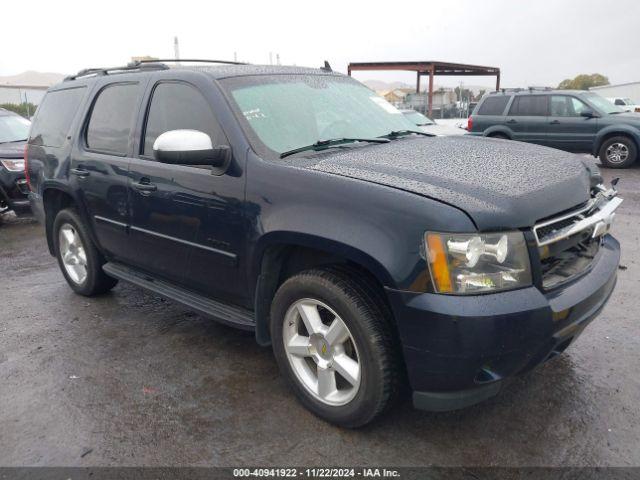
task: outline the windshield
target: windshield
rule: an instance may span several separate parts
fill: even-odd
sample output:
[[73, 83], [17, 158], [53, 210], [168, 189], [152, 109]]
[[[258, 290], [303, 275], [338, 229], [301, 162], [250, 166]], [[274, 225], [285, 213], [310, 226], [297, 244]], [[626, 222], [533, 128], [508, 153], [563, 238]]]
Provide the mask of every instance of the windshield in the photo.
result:
[[30, 121], [18, 116], [9, 115], [5, 116], [0, 116], [0, 143], [3, 143], [27, 140], [31, 123]]
[[621, 113], [625, 112], [625, 110], [615, 105], [610, 101], [603, 97], [597, 94], [584, 94], [584, 98], [590, 102], [596, 109], [603, 113], [608, 114], [617, 113]]
[[262, 155], [272, 156], [320, 141], [339, 138], [376, 138], [394, 131], [415, 129], [414, 125], [395, 107], [361, 84], [347, 77], [315, 75], [263, 75], [229, 78], [221, 81], [235, 103], [236, 113], [244, 127], [255, 150]]
[[421, 113], [416, 111], [404, 111], [403, 113], [407, 119], [413, 123], [418, 126], [430, 125], [434, 125], [435, 122]]

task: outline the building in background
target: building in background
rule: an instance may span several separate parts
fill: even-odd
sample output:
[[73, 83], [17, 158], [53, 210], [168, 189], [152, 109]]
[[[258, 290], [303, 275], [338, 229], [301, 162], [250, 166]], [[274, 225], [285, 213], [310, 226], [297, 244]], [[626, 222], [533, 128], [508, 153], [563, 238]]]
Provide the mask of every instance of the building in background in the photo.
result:
[[[433, 118], [448, 118], [456, 116], [456, 106], [458, 99], [454, 89], [441, 87], [433, 92], [432, 115]], [[425, 114], [428, 112], [428, 94], [424, 92], [417, 93], [408, 93], [404, 99], [403, 108], [410, 108]]]
[[17, 105], [29, 103], [33, 105], [38, 105], [41, 101], [49, 87], [62, 81], [65, 75], [57, 73], [48, 73], [32, 71], [27, 71], [17, 75], [0, 77], [0, 104], [12, 104]]
[[596, 87], [592, 87], [588, 90], [596, 93], [605, 98], [630, 98], [636, 105], [640, 104], [640, 81], [633, 82], [615, 85], [609, 85]]
[[21, 85], [0, 85], [0, 104], [14, 104], [31, 103], [37, 106], [41, 101], [48, 88], [47, 86]]

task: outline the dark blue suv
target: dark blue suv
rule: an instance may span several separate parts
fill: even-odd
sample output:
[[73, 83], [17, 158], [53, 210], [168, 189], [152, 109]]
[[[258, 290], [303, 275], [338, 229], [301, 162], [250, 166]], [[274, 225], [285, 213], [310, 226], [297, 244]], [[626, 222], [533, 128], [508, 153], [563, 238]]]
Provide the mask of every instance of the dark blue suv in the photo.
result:
[[580, 91], [527, 89], [527, 90], [516, 89], [490, 93], [483, 98], [469, 118], [467, 130], [473, 135], [494, 137], [534, 143], [573, 152], [589, 153], [600, 158], [603, 165], [612, 168], [625, 168], [636, 162], [640, 140], [640, 113], [627, 112], [595, 93]]
[[120, 280], [131, 282], [227, 324], [254, 332], [259, 345], [271, 345], [281, 371], [304, 406], [324, 419], [348, 427], [364, 425], [386, 409], [408, 381], [416, 407], [435, 411], [460, 408], [497, 394], [507, 378], [525, 372], [565, 350], [604, 306], [615, 286], [620, 244], [609, 233], [614, 211], [621, 201], [614, 188], [606, 188], [596, 168], [573, 155], [533, 145], [466, 136], [437, 138], [420, 131], [395, 108], [352, 78], [324, 69], [243, 65], [168, 68], [164, 63], [139, 63], [122, 68], [84, 71], [51, 88], [38, 109], [30, 135], [26, 157], [32, 207], [44, 225], [48, 246], [71, 289], [84, 296], [108, 292]]

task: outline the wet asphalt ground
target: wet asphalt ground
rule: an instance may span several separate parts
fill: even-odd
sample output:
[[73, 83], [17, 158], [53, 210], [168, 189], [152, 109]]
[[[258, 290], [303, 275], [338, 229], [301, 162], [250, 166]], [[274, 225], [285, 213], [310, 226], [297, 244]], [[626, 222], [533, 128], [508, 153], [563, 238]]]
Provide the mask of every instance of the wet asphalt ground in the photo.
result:
[[5, 215], [0, 236], [0, 466], [178, 466], [301, 465], [474, 466], [640, 466], [640, 166], [624, 171], [602, 171], [608, 179], [618, 175], [624, 203], [618, 212], [614, 231], [623, 248], [617, 288], [603, 312], [564, 354], [512, 383], [500, 396], [462, 411], [435, 414], [413, 410], [407, 399], [370, 427], [355, 431], [336, 428], [321, 421], [300, 406], [279, 375], [270, 350], [257, 346], [252, 336], [204, 319], [173, 303], [122, 282], [110, 294], [90, 299], [75, 295], [65, 283], [54, 259], [48, 255], [41, 225]]

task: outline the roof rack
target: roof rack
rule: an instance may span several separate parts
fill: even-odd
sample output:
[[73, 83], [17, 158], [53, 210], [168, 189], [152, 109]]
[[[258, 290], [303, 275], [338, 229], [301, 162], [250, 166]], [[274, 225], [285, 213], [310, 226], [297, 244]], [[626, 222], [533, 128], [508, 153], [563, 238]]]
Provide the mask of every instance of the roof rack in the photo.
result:
[[535, 86], [530, 86], [526, 88], [515, 87], [517, 88], [502, 88], [498, 91], [493, 91], [489, 94], [508, 93], [514, 93], [527, 91], [531, 92], [536, 91], [553, 91], [554, 88], [546, 86], [545, 87]]
[[133, 61], [124, 66], [105, 68], [90, 68], [81, 70], [76, 74], [65, 77], [63, 81], [68, 81], [90, 76], [101, 76], [116, 73], [126, 72], [138, 70], [166, 70], [170, 68], [166, 63], [178, 63], [182, 62], [199, 63], [209, 63], [239, 65], [246, 65], [246, 63], [240, 62], [220, 60], [190, 59], [146, 59]]
[[244, 62], [231, 61], [223, 60], [199, 59], [144, 59], [142, 60], [137, 60], [128, 64], [131, 66], [150, 63], [179, 63], [183, 62], [196, 63], [214, 63], [219, 64], [242, 65], [248, 65]]
[[105, 68], [90, 68], [81, 70], [76, 74], [65, 77], [63, 81], [69, 81], [84, 77], [93, 76], [100, 76], [123, 72], [138, 70], [165, 70], [170, 68], [168, 66], [158, 62], [151, 64], [135, 64], [133, 62], [125, 66]]

